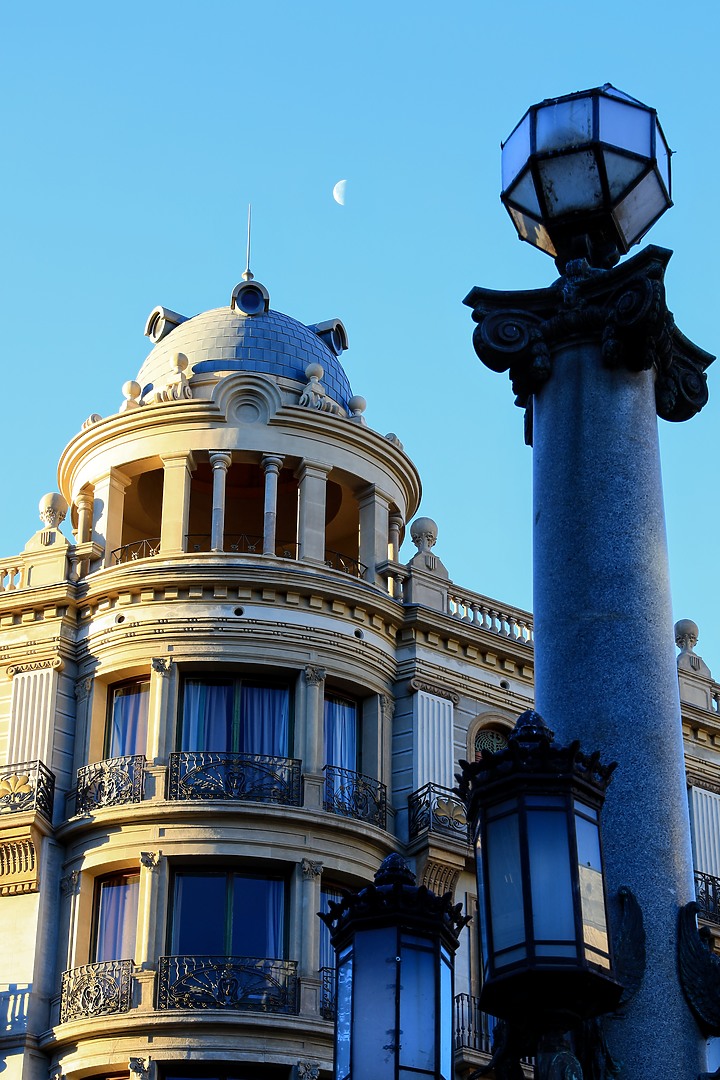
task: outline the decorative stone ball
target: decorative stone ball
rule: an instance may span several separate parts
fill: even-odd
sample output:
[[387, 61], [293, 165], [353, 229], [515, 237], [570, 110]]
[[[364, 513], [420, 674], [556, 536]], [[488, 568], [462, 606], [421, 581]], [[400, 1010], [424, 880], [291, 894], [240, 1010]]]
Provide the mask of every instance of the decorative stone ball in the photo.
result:
[[420, 549], [433, 547], [437, 539], [438, 531], [437, 523], [432, 519], [428, 517], [419, 517], [412, 523], [410, 532], [413, 543]]
[[310, 380], [314, 378], [320, 380], [321, 380], [324, 374], [324, 369], [322, 365], [318, 363], [309, 363], [305, 369], [305, 375]]
[[355, 415], [363, 414], [367, 407], [367, 403], [365, 398], [356, 394], [355, 396], [351, 397], [348, 403], [349, 410]]
[[57, 528], [60, 523], [64, 520], [68, 509], [68, 503], [61, 493], [54, 492], [45, 494], [40, 500], [38, 506], [40, 519], [42, 523], [46, 525], [50, 528]]
[[174, 371], [179, 372], [184, 372], [187, 368], [189, 363], [188, 358], [183, 352], [178, 352], [173, 355], [171, 363]]
[[699, 635], [699, 629], [697, 625], [694, 621], [688, 619], [684, 619], [677, 622], [674, 627], [675, 640], [678, 646], [682, 648], [689, 642], [693, 647], [697, 642]]
[[121, 391], [127, 400], [136, 399], [140, 396], [142, 389], [139, 383], [133, 380], [125, 382], [122, 386]]

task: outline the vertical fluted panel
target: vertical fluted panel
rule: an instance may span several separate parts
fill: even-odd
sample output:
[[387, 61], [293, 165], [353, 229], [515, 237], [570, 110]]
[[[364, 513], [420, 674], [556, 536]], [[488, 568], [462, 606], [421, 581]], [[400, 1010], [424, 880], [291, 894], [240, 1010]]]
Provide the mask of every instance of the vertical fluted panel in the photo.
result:
[[418, 691], [415, 697], [415, 721], [416, 773], [413, 786], [415, 790], [430, 782], [447, 787], [452, 787], [454, 783], [453, 740], [453, 706], [451, 701], [423, 691]]
[[11, 713], [8, 752], [9, 762], [39, 760], [47, 763], [51, 761], [53, 717], [58, 673], [52, 667], [36, 671], [16, 673], [13, 678]]
[[695, 869], [704, 873], [720, 878], [720, 795], [694, 786], [690, 791], [690, 801]]

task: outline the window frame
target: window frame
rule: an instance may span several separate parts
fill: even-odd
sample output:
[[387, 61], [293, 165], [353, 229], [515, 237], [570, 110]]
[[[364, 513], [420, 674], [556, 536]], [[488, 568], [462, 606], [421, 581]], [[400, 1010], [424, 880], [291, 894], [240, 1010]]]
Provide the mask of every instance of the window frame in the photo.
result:
[[[122, 960], [130, 959], [134, 961], [135, 952], [137, 947], [137, 935], [139, 907], [140, 867], [128, 867], [95, 877], [93, 883], [91, 918], [88, 954], [90, 963], [105, 963]], [[131, 956], [123, 956], [102, 960], [97, 960], [98, 938], [100, 927], [100, 903], [101, 891], [104, 886], [114, 882], [119, 884], [124, 878], [127, 884], [131, 878], [136, 878], [138, 887], [138, 902], [135, 915], [135, 930]]]
[[[146, 756], [147, 750], [151, 680], [150, 672], [109, 684], [107, 688], [105, 708], [105, 724], [103, 736], [102, 760], [109, 760], [116, 756]], [[112, 726], [115, 698], [116, 692], [130, 686], [138, 686], [147, 683], [147, 714], [145, 720], [145, 737], [143, 746], [130, 755], [113, 755], [109, 752], [112, 738]]]

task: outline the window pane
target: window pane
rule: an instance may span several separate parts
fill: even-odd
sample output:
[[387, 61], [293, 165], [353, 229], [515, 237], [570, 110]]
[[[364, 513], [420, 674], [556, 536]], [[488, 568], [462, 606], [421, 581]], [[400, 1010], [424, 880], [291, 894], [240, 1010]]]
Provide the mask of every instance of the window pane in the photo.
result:
[[239, 752], [285, 757], [288, 755], [289, 737], [289, 691], [287, 687], [266, 687], [243, 684], [241, 694]]
[[432, 950], [422, 950], [408, 947], [403, 940], [401, 969], [400, 1018], [401, 1041], [400, 1052], [400, 1066], [434, 1074], [435, 1015], [434, 1014], [435, 997], [434, 976], [435, 958]]
[[528, 838], [534, 934], [537, 941], [574, 940], [575, 932], [567, 821], [566, 813], [553, 810], [544, 812], [529, 810], [528, 815]]
[[[395, 1014], [398, 965], [396, 961], [397, 933], [394, 928], [359, 932], [355, 937], [353, 988], [353, 1059], [360, 1055], [365, 1064], [364, 1074], [376, 1080], [391, 1080], [394, 1076], [394, 1048], [398, 1039]], [[374, 1032], [374, 1038], [363, 1040], [362, 1031]]]
[[146, 748], [149, 692], [150, 684], [148, 680], [111, 689], [110, 711], [106, 736], [105, 756], [109, 758], [145, 754]]
[[184, 686], [183, 715], [181, 743], [180, 749], [184, 750], [228, 752], [233, 750], [232, 739], [234, 688], [232, 682], [208, 682], [201, 680], [187, 679]]
[[173, 929], [171, 951], [175, 954], [195, 955], [226, 954], [226, 931], [227, 875], [223, 873], [212, 874], [208, 873], [203, 874], [182, 872], [176, 875], [173, 914]]
[[[327, 967], [335, 969], [335, 952], [330, 939], [330, 929], [320, 919], [319, 968]], [[320, 908], [322, 913], [328, 913], [330, 901], [338, 902], [342, 901], [342, 893], [332, 888], [321, 888], [321, 903]]]
[[280, 880], [268, 880], [232, 874], [232, 930], [229, 950], [231, 955], [253, 957], [284, 958], [284, 882]]
[[332, 697], [326, 697], [324, 705], [324, 763], [355, 771], [358, 769], [358, 723], [356, 703]]
[[592, 962], [605, 967], [610, 966], [607, 956], [601, 958], [598, 953], [608, 954], [609, 948], [606, 919], [598, 828], [596, 824], [576, 815], [576, 827], [582, 916], [584, 940], [588, 950], [585, 955]]
[[139, 882], [139, 873], [114, 876], [114, 878], [99, 882], [96, 892], [96, 936], [93, 960], [97, 962], [134, 958], [137, 917]]
[[488, 823], [486, 833], [487, 838], [488, 882], [492, 920], [492, 949], [494, 953], [525, 941], [525, 930], [523, 906], [523, 891], [521, 874], [517, 815], [514, 814]]
[[338, 971], [336, 1014], [336, 1075], [339, 1080], [344, 1080], [350, 1074], [350, 1048], [351, 1026], [353, 958], [347, 951], [343, 960], [342, 956]]

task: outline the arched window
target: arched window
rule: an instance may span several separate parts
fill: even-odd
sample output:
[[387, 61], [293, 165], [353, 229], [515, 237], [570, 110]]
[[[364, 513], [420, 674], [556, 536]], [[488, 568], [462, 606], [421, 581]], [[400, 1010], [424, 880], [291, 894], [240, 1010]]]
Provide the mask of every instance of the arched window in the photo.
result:
[[508, 742], [507, 737], [503, 732], [493, 728], [482, 728], [476, 733], [474, 741], [474, 760], [479, 761], [483, 750], [488, 750], [492, 752], [496, 752], [506, 747]]

